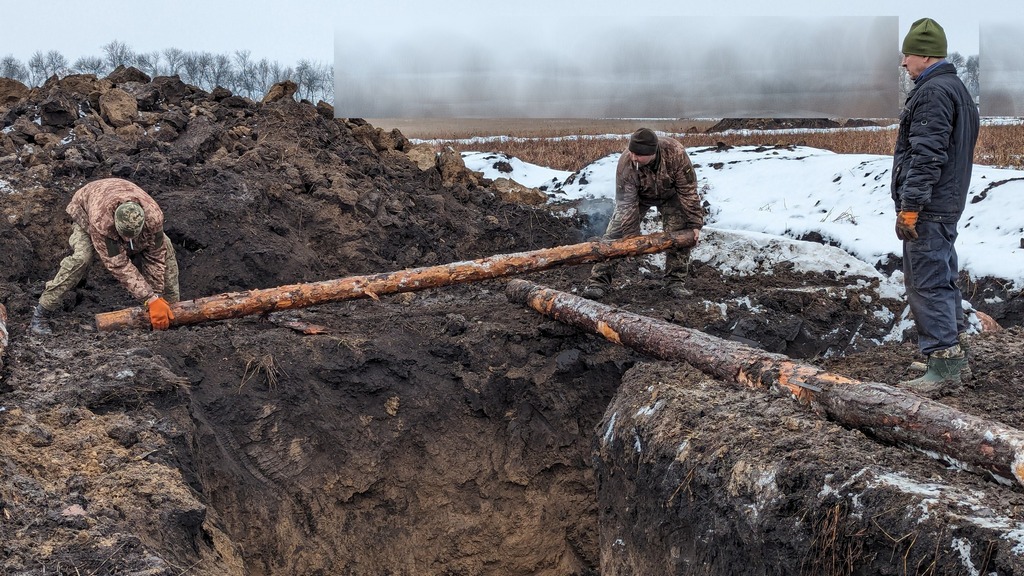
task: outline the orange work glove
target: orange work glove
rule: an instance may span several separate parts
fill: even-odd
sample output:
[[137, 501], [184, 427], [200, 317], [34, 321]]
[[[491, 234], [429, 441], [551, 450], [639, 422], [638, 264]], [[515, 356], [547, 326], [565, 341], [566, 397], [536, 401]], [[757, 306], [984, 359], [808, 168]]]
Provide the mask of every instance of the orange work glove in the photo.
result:
[[170, 321], [174, 319], [174, 316], [167, 301], [161, 297], [156, 297], [147, 304], [149, 314], [152, 326], [154, 330], [166, 330], [170, 325]]
[[916, 231], [916, 223], [918, 219], [918, 212], [914, 211], [898, 211], [895, 227], [895, 231], [898, 238], [903, 241], [908, 241], [918, 239], [918, 234]]

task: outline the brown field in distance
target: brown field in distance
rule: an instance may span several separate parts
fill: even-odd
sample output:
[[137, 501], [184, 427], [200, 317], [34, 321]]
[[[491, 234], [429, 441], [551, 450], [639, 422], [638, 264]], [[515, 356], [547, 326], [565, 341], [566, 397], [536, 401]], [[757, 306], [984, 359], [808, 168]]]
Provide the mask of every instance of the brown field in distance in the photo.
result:
[[[487, 151], [504, 153], [530, 163], [557, 169], [576, 171], [603, 157], [624, 150], [630, 133], [640, 127], [648, 127], [660, 132], [671, 133], [687, 147], [725, 145], [787, 146], [796, 145], [825, 149], [838, 153], [891, 155], [897, 133], [894, 127], [880, 130], [860, 130], [840, 129], [822, 132], [739, 134], [705, 133], [718, 119], [469, 119], [435, 118], [430, 119], [367, 119], [373, 126], [387, 130], [396, 128], [409, 139], [434, 141], [437, 148], [449, 146], [459, 151]], [[1011, 126], [983, 126], [975, 154], [975, 163], [1024, 170], [1024, 125]], [[458, 141], [478, 137], [485, 137], [510, 136], [508, 140], [467, 143]], [[883, 125], [894, 126], [894, 119], [877, 121]]]
[[547, 138], [580, 135], [628, 134], [640, 127], [648, 127], [658, 131], [675, 133], [684, 132], [702, 132], [716, 124], [718, 119], [701, 119], [697, 120], [679, 119], [583, 119], [573, 118], [561, 119], [503, 118], [427, 118], [423, 119], [365, 119], [373, 126], [387, 130], [398, 128], [407, 138], [451, 140], [504, 135], [529, 138]]

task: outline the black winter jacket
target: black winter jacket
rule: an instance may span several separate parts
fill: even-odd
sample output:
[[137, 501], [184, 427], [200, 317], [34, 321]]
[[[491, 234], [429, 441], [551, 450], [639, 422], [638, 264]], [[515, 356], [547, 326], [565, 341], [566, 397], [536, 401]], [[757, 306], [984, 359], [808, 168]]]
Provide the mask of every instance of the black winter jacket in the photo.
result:
[[939, 65], [921, 80], [910, 93], [900, 119], [898, 138], [895, 146], [892, 181], [892, 196], [897, 210], [918, 211], [920, 219], [941, 222], [957, 222], [963, 211], [970, 182], [973, 164], [973, 154], [979, 131], [979, 114], [973, 100], [951, 64], [947, 62]]

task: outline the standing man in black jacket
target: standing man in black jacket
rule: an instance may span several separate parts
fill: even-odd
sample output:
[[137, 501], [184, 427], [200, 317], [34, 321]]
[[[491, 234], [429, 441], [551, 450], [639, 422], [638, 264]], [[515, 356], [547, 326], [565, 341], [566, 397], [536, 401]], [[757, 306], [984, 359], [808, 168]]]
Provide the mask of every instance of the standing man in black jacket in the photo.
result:
[[974, 150], [979, 131], [979, 114], [971, 97], [952, 64], [946, 61], [947, 43], [943, 28], [929, 17], [914, 22], [904, 40], [902, 65], [915, 83], [901, 116], [893, 163], [892, 194], [897, 212], [895, 231], [898, 238], [903, 241], [903, 268], [908, 301], [918, 331], [920, 351], [927, 357], [927, 370], [924, 376], [900, 383], [923, 394], [941, 393], [961, 384], [961, 372], [968, 366], [962, 336], [966, 326], [962, 305], [962, 294], [957, 284], [959, 271], [956, 249], [957, 225], [964, 209], [971, 178]]

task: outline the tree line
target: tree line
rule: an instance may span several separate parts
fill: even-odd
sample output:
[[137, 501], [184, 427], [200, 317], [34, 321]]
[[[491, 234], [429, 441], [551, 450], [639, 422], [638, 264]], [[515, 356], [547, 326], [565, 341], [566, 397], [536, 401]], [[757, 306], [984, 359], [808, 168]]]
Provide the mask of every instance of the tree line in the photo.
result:
[[[323, 65], [302, 59], [293, 68], [265, 58], [254, 60], [249, 50], [239, 50], [230, 55], [191, 51], [172, 48], [150, 52], [135, 52], [125, 43], [114, 40], [101, 47], [102, 56], [83, 56], [71, 63], [58, 51], [36, 51], [25, 64], [10, 54], [0, 59], [0, 76], [15, 79], [29, 86], [39, 86], [52, 76], [62, 77], [71, 74], [94, 74], [98, 77], [106, 76], [119, 66], [133, 66], [151, 77], [178, 75], [182, 81], [208, 91], [218, 86], [254, 100], [260, 100], [274, 83], [289, 79], [297, 84], [299, 97], [315, 102], [321, 99], [332, 104], [334, 99], [334, 71], [332, 65]], [[980, 96], [980, 68], [978, 55], [963, 56], [958, 52], [950, 52], [946, 59], [956, 67], [961, 78], [975, 100]], [[901, 71], [900, 89], [902, 98], [914, 87], [905, 71]]]
[[333, 103], [334, 89], [334, 72], [332, 66], [302, 59], [293, 67], [263, 58], [256, 61], [248, 50], [239, 50], [230, 55], [218, 54], [202, 51], [189, 51], [173, 48], [150, 52], [135, 52], [125, 43], [115, 40], [101, 47], [102, 55], [80, 57], [72, 63], [59, 51], [36, 51], [25, 64], [10, 54], [0, 59], [0, 76], [15, 79], [30, 87], [39, 86], [52, 76], [62, 77], [73, 74], [93, 74], [102, 78], [120, 66], [133, 66], [151, 77], [178, 75], [182, 81], [208, 91], [219, 86], [254, 100], [260, 100], [274, 83], [286, 80], [296, 82], [298, 97], [314, 102], [321, 100]]
[[963, 56], [958, 52], [950, 52], [946, 59], [955, 66], [958, 74], [972, 96], [976, 98], [980, 97], [980, 61], [978, 55]]

